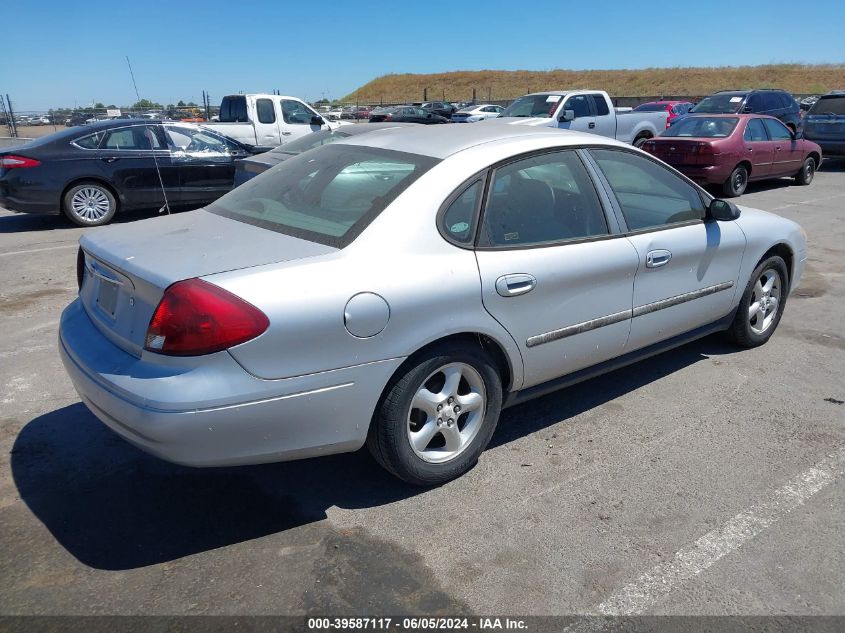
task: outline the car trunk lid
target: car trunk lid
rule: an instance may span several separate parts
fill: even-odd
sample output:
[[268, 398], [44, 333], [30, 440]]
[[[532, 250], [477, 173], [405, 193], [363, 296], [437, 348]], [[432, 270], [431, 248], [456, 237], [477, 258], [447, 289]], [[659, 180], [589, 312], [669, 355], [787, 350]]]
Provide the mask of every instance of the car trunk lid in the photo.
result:
[[150, 319], [166, 288], [176, 281], [233, 270], [317, 256], [333, 252], [337, 249], [215, 215], [204, 210], [200, 210], [95, 230], [85, 235], [79, 241], [84, 253], [84, 273], [79, 295], [90, 318], [106, 337], [127, 352], [140, 356]]

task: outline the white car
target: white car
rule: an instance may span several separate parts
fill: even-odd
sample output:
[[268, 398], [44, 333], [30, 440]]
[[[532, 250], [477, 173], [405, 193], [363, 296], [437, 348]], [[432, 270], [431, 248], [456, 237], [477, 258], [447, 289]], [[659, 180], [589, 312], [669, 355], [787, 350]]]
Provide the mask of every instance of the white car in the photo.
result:
[[486, 119], [499, 117], [504, 110], [504, 107], [491, 104], [481, 104], [462, 108], [456, 112], [452, 114], [451, 118], [452, 122], [459, 123], [475, 122]]

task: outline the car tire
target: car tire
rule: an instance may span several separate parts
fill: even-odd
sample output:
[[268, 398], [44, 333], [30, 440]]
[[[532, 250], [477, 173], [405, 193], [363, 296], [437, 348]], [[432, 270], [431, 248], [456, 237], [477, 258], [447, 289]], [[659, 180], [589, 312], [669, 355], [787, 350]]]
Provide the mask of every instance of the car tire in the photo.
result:
[[808, 157], [804, 162], [801, 169], [795, 177], [795, 182], [797, 185], [804, 186], [810, 185], [813, 180], [816, 169], [816, 163], [814, 158]]
[[641, 148], [644, 143], [649, 140], [649, 137], [644, 136], [640, 136], [634, 140], [633, 145], [636, 148]]
[[502, 400], [501, 378], [494, 362], [481, 348], [465, 343], [438, 346], [413, 359], [397, 373], [388, 385], [376, 411], [368, 433], [367, 446], [376, 461], [393, 474], [408, 483], [420, 486], [436, 486], [458, 477], [472, 468], [491, 439], [500, 415]]
[[[776, 255], [767, 258], [756, 267], [744, 292], [733, 321], [728, 331], [730, 338], [738, 345], [748, 348], [759, 346], [767, 342], [779, 324], [787, 299], [789, 287], [787, 267], [783, 259]], [[772, 300], [776, 302], [773, 307]]]
[[727, 180], [724, 183], [722, 187], [724, 197], [737, 197], [743, 195], [748, 183], [748, 169], [742, 165], [738, 165], [731, 173]]
[[62, 209], [67, 218], [76, 225], [86, 227], [105, 225], [112, 220], [117, 210], [117, 200], [109, 188], [100, 183], [91, 181], [78, 184], [67, 191], [64, 195]]

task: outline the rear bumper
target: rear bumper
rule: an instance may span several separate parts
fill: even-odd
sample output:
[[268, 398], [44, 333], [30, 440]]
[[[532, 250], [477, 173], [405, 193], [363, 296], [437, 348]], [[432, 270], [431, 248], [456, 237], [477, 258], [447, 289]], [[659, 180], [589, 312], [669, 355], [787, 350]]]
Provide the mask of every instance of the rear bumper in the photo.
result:
[[40, 189], [27, 190], [12, 185], [4, 178], [0, 176], [0, 206], [15, 212], [37, 214], [59, 215], [61, 213], [60, 206], [58, 202], [59, 194], [46, 192]]
[[111, 344], [92, 324], [78, 299], [62, 312], [59, 351], [64, 365], [80, 397], [96, 417], [127, 441], [150, 453], [168, 461], [191, 466], [218, 466], [282, 461], [356, 450], [364, 444], [371, 417], [385, 384], [403, 359], [395, 359], [280, 380], [261, 380], [247, 373], [227, 351], [196, 358], [177, 358], [145, 353], [139, 359]]

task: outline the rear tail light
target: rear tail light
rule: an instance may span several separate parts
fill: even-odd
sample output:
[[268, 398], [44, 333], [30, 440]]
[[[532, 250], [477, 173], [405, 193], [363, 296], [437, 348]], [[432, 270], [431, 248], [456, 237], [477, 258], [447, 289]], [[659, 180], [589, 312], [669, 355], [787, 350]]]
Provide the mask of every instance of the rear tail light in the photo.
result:
[[699, 156], [704, 155], [712, 155], [718, 153], [712, 144], [707, 142], [699, 142], [692, 146], [690, 150], [691, 153]]
[[191, 356], [207, 354], [226, 349], [258, 337], [269, 327], [269, 321], [266, 315], [254, 306], [222, 288], [198, 279], [191, 279], [173, 284], [167, 288], [151, 319], [145, 339], [145, 350], [175, 356]]
[[24, 168], [35, 167], [41, 164], [38, 160], [16, 155], [4, 155], [0, 157], [0, 168], [9, 169]]

